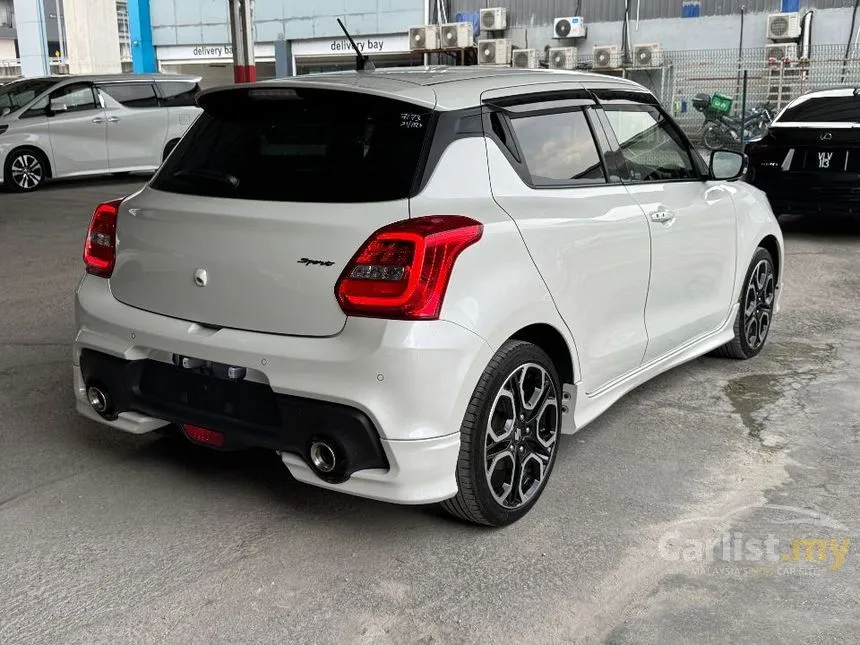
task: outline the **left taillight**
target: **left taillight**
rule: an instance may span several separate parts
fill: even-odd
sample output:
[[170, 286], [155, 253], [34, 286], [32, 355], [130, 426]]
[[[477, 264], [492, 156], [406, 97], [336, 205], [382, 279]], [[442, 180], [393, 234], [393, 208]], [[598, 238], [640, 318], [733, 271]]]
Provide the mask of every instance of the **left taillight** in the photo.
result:
[[122, 200], [113, 200], [99, 205], [94, 212], [87, 233], [83, 257], [87, 273], [104, 278], [109, 278], [114, 270], [116, 255], [116, 232], [118, 211]]
[[362, 246], [344, 270], [335, 287], [336, 296], [342, 309], [346, 315], [411, 320], [434, 320], [439, 316], [454, 263], [462, 251], [480, 240], [483, 232], [482, 224], [467, 217], [456, 215], [420, 217], [395, 223], [378, 230]]

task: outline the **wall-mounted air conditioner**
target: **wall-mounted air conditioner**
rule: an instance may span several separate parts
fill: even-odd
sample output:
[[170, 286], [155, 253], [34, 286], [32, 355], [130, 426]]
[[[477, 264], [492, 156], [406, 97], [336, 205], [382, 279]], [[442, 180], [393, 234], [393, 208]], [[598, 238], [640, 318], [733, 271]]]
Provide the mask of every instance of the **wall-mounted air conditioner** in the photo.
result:
[[440, 30], [438, 25], [424, 25], [426, 26], [411, 27], [408, 32], [410, 45], [410, 49], [415, 51], [426, 50], [435, 50], [439, 49], [440, 43]]
[[512, 67], [517, 68], [537, 68], [539, 64], [538, 54], [536, 49], [518, 49], [512, 52]]
[[469, 22], [459, 22], [457, 23], [450, 23], [441, 25], [441, 47], [445, 49], [464, 49], [473, 45], [473, 23]]
[[511, 41], [507, 39], [487, 39], [478, 41], [478, 61], [479, 65], [508, 65], [511, 61]]
[[577, 50], [573, 47], [556, 47], [548, 49], [548, 68], [558, 70], [571, 70], [575, 69], [577, 60]]
[[767, 38], [776, 42], [790, 41], [798, 39], [801, 34], [801, 22], [799, 13], [780, 13], [769, 15], [767, 19]]
[[595, 46], [593, 49], [593, 59], [592, 66], [596, 69], [610, 69], [620, 67], [621, 61], [621, 54], [620, 47], [616, 45], [608, 45], [604, 46]]
[[663, 50], [661, 45], [656, 43], [636, 45], [633, 52], [633, 60], [635, 66], [642, 67], [659, 67], [663, 65]]
[[586, 26], [583, 17], [563, 17], [555, 18], [554, 23], [554, 38], [562, 39], [567, 38], [585, 38], [587, 33]]
[[480, 25], [482, 30], [487, 31], [505, 30], [507, 27], [507, 11], [505, 8], [498, 7], [494, 8], [486, 8], [480, 10]]
[[769, 63], [781, 63], [785, 61], [797, 62], [799, 58], [798, 49], [798, 45], [794, 43], [786, 43], [782, 44], [766, 46], [765, 51], [765, 61]]

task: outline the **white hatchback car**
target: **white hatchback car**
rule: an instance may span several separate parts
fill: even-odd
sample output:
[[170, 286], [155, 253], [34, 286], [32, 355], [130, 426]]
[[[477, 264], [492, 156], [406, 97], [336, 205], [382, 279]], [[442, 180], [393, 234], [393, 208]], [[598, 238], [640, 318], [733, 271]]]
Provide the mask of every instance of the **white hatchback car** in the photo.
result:
[[101, 76], [64, 76], [23, 79], [0, 88], [0, 183], [15, 191], [30, 192], [40, 187], [46, 179], [156, 170], [200, 112], [194, 100], [199, 89], [199, 77], [152, 75], [105, 75]]
[[176, 423], [192, 441], [219, 448], [254, 446], [274, 449], [299, 481], [361, 496], [407, 504], [439, 502], [454, 515], [479, 523], [502, 526], [521, 517], [536, 503], [552, 472], [561, 435], [579, 431], [625, 393], [661, 372], [713, 350], [738, 359], [760, 353], [777, 310], [783, 259], [782, 236], [764, 194], [742, 182], [744, 156], [717, 151], [708, 167], [649, 92], [630, 82], [587, 74], [464, 67], [407, 69], [323, 75], [207, 91], [197, 98], [204, 112], [148, 186], [128, 198], [99, 205], [92, 218], [84, 254], [87, 272], [77, 291], [74, 379], [78, 411], [122, 431], [143, 433]]

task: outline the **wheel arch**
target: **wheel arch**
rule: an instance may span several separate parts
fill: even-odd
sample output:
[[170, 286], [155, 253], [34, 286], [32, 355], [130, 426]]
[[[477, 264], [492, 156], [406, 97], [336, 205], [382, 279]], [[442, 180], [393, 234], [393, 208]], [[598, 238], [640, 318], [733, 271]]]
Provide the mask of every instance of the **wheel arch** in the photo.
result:
[[576, 383], [573, 354], [564, 336], [554, 327], [545, 323], [536, 323], [524, 327], [510, 336], [509, 340], [518, 340], [531, 343], [541, 348], [552, 359], [563, 385]]
[[166, 160], [169, 155], [170, 155], [181, 140], [179, 137], [175, 137], [168, 140], [164, 146], [162, 158], [162, 162]]
[[774, 270], [776, 278], [778, 284], [781, 277], [782, 260], [780, 247], [779, 243], [774, 235], [770, 234], [766, 236], [759, 242], [758, 247], [763, 248], [769, 252], [774, 262]]
[[36, 145], [28, 144], [23, 144], [15, 147], [7, 153], [2, 171], [5, 172], [8, 162], [16, 153], [24, 151], [32, 151], [39, 155], [45, 163], [45, 178], [50, 180], [53, 176], [53, 170], [51, 158], [47, 151]]

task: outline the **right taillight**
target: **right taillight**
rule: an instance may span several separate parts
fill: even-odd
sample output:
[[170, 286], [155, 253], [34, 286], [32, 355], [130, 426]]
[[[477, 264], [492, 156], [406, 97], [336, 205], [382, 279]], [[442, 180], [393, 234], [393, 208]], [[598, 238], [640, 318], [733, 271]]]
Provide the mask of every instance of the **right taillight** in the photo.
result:
[[465, 216], [445, 215], [420, 217], [395, 223], [378, 230], [362, 246], [341, 274], [335, 289], [336, 295], [342, 309], [347, 315], [416, 320], [430, 320], [438, 318], [455, 260], [462, 251], [479, 240], [483, 231], [482, 224]]
[[99, 205], [94, 212], [88, 229], [83, 256], [87, 273], [108, 279], [112, 274], [115, 265], [116, 255], [116, 231], [118, 211], [122, 200], [113, 200]]

